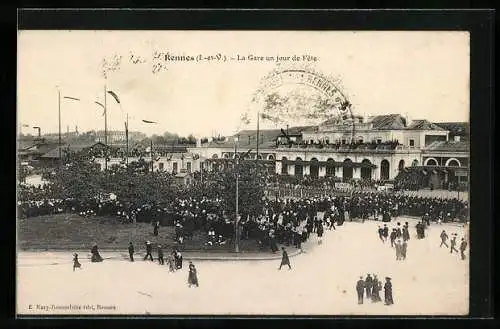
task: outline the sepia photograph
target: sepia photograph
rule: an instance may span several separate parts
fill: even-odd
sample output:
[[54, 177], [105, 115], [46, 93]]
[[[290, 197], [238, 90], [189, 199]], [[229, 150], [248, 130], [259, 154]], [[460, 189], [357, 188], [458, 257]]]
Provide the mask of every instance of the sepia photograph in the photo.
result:
[[469, 314], [469, 289], [470, 35], [463, 31], [293, 31], [99, 30], [17, 30], [17, 119], [16, 314], [27, 316], [181, 315], [410, 316], [465, 316]]

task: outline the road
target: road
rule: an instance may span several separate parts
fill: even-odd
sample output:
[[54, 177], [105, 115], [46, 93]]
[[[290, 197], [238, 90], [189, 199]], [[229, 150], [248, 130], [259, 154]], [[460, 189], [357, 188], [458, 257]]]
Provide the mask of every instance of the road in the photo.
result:
[[[454, 224], [432, 225], [425, 240], [415, 239], [414, 219], [400, 218], [400, 222], [409, 221], [411, 237], [406, 261], [396, 261], [394, 249], [380, 241], [376, 232], [378, 222], [368, 221], [364, 223], [348, 222], [333, 231], [326, 231], [322, 245], [317, 244], [314, 236], [303, 254], [291, 258], [292, 270], [285, 268], [278, 272], [279, 260], [261, 261], [196, 261], [200, 284], [200, 288], [187, 288], [187, 266], [174, 273], [169, 273], [166, 266], [140, 260], [132, 263], [118, 257], [99, 263], [91, 263], [83, 259], [82, 270], [72, 271], [72, 252], [38, 253], [19, 252], [18, 257], [18, 313], [43, 315], [60, 314], [137, 314], [162, 314], [281, 315], [463, 315], [468, 312], [468, 260], [462, 261], [458, 254], [450, 254], [449, 249], [439, 248], [441, 230], [445, 229], [449, 233], [457, 232], [459, 241], [464, 234], [462, 227]], [[383, 280], [387, 275], [392, 278], [395, 305], [390, 306], [368, 302], [358, 306], [355, 285], [359, 276], [373, 273]], [[53, 304], [67, 309], [52, 309]], [[389, 226], [395, 226], [394, 220]]]

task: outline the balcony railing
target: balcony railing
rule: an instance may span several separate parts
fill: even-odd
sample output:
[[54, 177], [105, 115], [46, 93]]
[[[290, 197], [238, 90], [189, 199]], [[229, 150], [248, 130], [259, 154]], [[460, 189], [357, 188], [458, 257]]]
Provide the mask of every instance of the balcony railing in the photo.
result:
[[363, 152], [384, 153], [405, 150], [403, 151], [412, 150], [416, 150], [416, 148], [412, 147], [405, 146], [400, 144], [388, 143], [374, 144], [368, 143], [363, 144], [278, 144], [277, 148], [284, 150], [286, 149], [291, 150], [320, 150], [340, 152]]

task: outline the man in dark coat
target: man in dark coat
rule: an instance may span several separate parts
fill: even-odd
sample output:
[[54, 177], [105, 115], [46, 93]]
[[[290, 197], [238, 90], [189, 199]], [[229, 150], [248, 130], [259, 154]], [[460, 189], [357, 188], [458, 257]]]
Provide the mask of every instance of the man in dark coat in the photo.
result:
[[396, 239], [397, 235], [396, 231], [397, 230], [393, 229], [390, 235], [391, 247], [394, 247], [394, 243]]
[[129, 257], [131, 262], [134, 262], [134, 247], [132, 242], [129, 242], [128, 250], [129, 254]]
[[356, 288], [358, 299], [358, 304], [363, 304], [363, 298], [364, 294], [365, 282], [363, 279], [362, 275], [358, 281], [357, 280]]
[[367, 299], [371, 299], [373, 284], [373, 279], [370, 274], [367, 274], [367, 276], [365, 280], [365, 284], [366, 294]]
[[452, 238], [450, 242], [450, 253], [457, 252], [458, 254], [458, 250], [455, 248], [456, 244], [456, 233], [454, 233]]
[[164, 256], [163, 252], [162, 247], [161, 245], [158, 245], [157, 250], [158, 256], [158, 260], [160, 265], [164, 265]]
[[440, 238], [441, 238], [441, 242], [440, 246], [441, 248], [444, 244], [446, 247], [446, 248], [450, 248], [449, 247], [446, 241], [448, 240], [448, 236], [446, 232], [445, 231], [444, 229], [441, 233]]
[[377, 275], [374, 274], [373, 276], [373, 280], [372, 295], [372, 302], [377, 302], [381, 301], [380, 293], [381, 287], [381, 282], [378, 280]]
[[378, 229], [378, 233], [379, 237], [382, 242], [385, 242], [384, 235], [384, 231], [379, 225]]
[[285, 265], [286, 265], [290, 268], [288, 269], [291, 270], [291, 267], [288, 255], [285, 249], [285, 247], [282, 247], [282, 258], [281, 263], [278, 269], [279, 270], [281, 270], [281, 267]]
[[467, 243], [463, 237], [461, 240], [460, 249], [461, 259], [464, 260], [465, 260], [466, 256], [465, 257], [465, 252], [467, 245]]
[[390, 277], [386, 277], [386, 281], [384, 285], [385, 305], [391, 305], [395, 302], [393, 302], [392, 287], [391, 279]]
[[158, 236], [160, 223], [158, 222], [160, 221], [155, 221], [153, 225], [153, 234], [154, 236]]
[[410, 238], [410, 236], [408, 228], [408, 224], [406, 223], [403, 227], [402, 235], [403, 239], [404, 242], [408, 241]]
[[148, 257], [149, 256], [151, 261], [153, 261], [152, 250], [152, 246], [149, 240], [148, 242], [147, 240], [146, 245], [146, 254], [144, 258], [145, 261]]
[[387, 224], [384, 224], [383, 230], [383, 234], [385, 241], [386, 241], [389, 235], [389, 231], [388, 233], [389, 230], [387, 226]]

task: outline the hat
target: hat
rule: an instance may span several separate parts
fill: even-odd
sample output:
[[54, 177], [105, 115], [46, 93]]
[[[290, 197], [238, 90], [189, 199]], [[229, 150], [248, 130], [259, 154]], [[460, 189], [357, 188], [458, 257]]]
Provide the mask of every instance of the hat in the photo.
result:
[[385, 277], [386, 280], [391, 280], [391, 278], [389, 277]]

